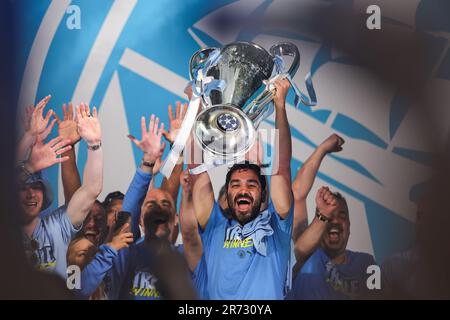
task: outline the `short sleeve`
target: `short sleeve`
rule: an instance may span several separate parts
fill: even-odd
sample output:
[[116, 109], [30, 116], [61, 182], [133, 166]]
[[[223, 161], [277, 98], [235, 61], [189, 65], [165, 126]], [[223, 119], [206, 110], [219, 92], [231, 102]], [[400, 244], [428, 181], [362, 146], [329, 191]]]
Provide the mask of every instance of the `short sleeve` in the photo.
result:
[[52, 234], [60, 233], [64, 242], [68, 244], [75, 235], [75, 234], [81, 230], [82, 224], [77, 228], [72, 224], [67, 214], [67, 205], [63, 205], [55, 210], [50, 214], [43, 219], [45, 223], [48, 232]]
[[202, 241], [210, 242], [212, 236], [214, 232], [215, 227], [219, 224], [220, 220], [223, 219], [223, 215], [221, 211], [221, 209], [217, 202], [215, 201], [208, 221], [206, 225], [204, 230], [202, 230], [199, 226], [199, 230]]
[[207, 269], [206, 264], [205, 257], [203, 254], [193, 273], [191, 273], [191, 278], [195, 289], [199, 298], [200, 299], [205, 300], [209, 299], [209, 295], [207, 293]]
[[268, 207], [269, 212], [271, 213], [271, 217], [273, 220], [274, 227], [275, 227], [282, 233], [289, 236], [290, 237], [292, 233], [293, 217], [293, 215], [294, 207], [292, 203], [288, 216], [284, 219], [282, 219], [274, 207], [272, 201], [270, 201]]

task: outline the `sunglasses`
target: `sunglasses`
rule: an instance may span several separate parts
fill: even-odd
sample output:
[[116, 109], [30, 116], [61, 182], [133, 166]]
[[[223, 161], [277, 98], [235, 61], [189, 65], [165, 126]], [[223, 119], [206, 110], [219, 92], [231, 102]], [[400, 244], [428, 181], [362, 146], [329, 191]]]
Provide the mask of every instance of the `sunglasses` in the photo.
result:
[[25, 253], [31, 265], [35, 267], [39, 265], [39, 258], [38, 254], [39, 244], [37, 240], [33, 239], [31, 239], [26, 245], [25, 249]]

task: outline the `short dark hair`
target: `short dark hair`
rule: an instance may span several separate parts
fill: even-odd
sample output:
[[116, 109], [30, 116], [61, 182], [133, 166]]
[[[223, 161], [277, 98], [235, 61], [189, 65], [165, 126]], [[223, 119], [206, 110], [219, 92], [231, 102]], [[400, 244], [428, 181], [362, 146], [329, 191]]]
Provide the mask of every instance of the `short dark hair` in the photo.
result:
[[228, 173], [227, 171], [225, 186], [227, 190], [228, 188], [232, 175], [235, 171], [246, 170], [251, 170], [255, 172], [258, 177], [261, 187], [261, 191], [265, 192], [267, 183], [265, 178], [261, 173], [261, 169], [258, 165], [245, 161], [246, 162], [234, 164], [229, 170]]

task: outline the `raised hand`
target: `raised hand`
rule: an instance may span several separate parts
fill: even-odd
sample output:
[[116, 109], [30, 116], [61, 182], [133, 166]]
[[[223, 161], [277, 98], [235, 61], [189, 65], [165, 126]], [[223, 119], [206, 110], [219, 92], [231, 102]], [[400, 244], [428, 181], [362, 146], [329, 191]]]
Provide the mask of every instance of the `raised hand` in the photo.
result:
[[341, 137], [336, 134], [331, 134], [327, 139], [323, 141], [320, 147], [324, 149], [325, 152], [330, 153], [334, 152], [338, 152], [342, 150], [342, 145], [346, 142]]
[[332, 216], [338, 205], [338, 201], [334, 195], [331, 192], [328, 187], [321, 187], [318, 191], [316, 195], [316, 206], [320, 213], [330, 219], [331, 219]]
[[55, 122], [56, 124], [56, 119], [53, 119], [49, 126], [47, 128], [46, 127], [44, 131], [37, 135], [36, 140], [36, 142], [43, 142], [48, 136], [52, 130], [54, 126]]
[[192, 179], [188, 169], [184, 171], [183, 171], [181, 175], [180, 176], [180, 184], [182, 188], [183, 193], [186, 194], [191, 194], [192, 188]]
[[58, 125], [58, 134], [62, 137], [70, 140], [70, 144], [73, 145], [77, 143], [81, 138], [78, 132], [77, 124], [74, 118], [73, 111], [73, 106], [71, 102], [66, 108], [66, 104], [62, 105], [63, 112], [63, 120], [62, 122], [55, 112], [54, 116], [57, 121]]
[[159, 117], [155, 119], [155, 115], [152, 115], [150, 119], [148, 131], [147, 130], [145, 117], [141, 117], [141, 124], [142, 136], [140, 141], [129, 133], [128, 138], [140, 149], [144, 152], [144, 156], [143, 160], [150, 163], [155, 163], [156, 161], [162, 154], [161, 150], [164, 150], [165, 143], [161, 144], [161, 141], [164, 129], [164, 125], [162, 122], [159, 128]]
[[89, 105], [82, 103], [76, 107], [76, 120], [78, 128], [78, 132], [82, 139], [86, 141], [89, 146], [101, 144], [101, 127], [98, 119], [97, 112], [96, 108], [94, 107], [91, 116]]
[[62, 163], [70, 158], [66, 156], [64, 157], [57, 157], [71, 149], [71, 147], [69, 144], [70, 141], [61, 137], [57, 137], [45, 144], [43, 143], [43, 139], [39, 138], [37, 140], [31, 151], [30, 157], [26, 163], [27, 169], [32, 173], [42, 170], [51, 166], [58, 163]]
[[174, 117], [172, 109], [172, 105], [168, 105], [169, 127], [169, 132], [163, 130], [163, 134], [165, 138], [169, 143], [173, 144], [182, 125], [183, 120], [185, 116], [187, 109], [187, 105], [186, 103], [182, 105], [180, 101], [176, 101], [176, 108], [175, 117]]
[[44, 131], [47, 127], [49, 121], [51, 117], [54, 112], [50, 109], [47, 113], [45, 117], [43, 115], [43, 111], [45, 107], [48, 103], [51, 97], [52, 96], [48, 95], [37, 104], [32, 113], [30, 121], [29, 130], [28, 130], [31, 135], [36, 136]]
[[110, 242], [106, 244], [118, 251], [124, 248], [129, 247], [129, 244], [133, 243], [133, 233], [129, 232], [130, 227], [130, 223], [126, 223], [119, 231], [116, 235], [115, 234]]
[[273, 93], [273, 100], [275, 104], [275, 107], [285, 108], [285, 105], [286, 97], [290, 87], [290, 82], [286, 79], [276, 79], [274, 83], [275, 89]]

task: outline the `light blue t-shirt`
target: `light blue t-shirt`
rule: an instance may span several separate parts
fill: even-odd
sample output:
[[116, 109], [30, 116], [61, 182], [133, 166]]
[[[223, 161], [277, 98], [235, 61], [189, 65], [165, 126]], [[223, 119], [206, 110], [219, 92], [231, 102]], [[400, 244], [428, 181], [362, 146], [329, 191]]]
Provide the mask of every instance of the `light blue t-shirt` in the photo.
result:
[[368, 276], [367, 271], [367, 267], [376, 264], [373, 257], [368, 254], [347, 250], [347, 262], [339, 265], [332, 263], [322, 248], [318, 248], [305, 263], [294, 281], [293, 287], [287, 298], [294, 300], [341, 300], [362, 298], [367, 297], [368, 291], [366, 281]]
[[[38, 244], [38, 248], [35, 253], [37, 254], [38, 262], [38, 269], [46, 271], [54, 272], [56, 273], [65, 279], [67, 278], [67, 264], [66, 257], [68, 246], [71, 240], [81, 228], [76, 229], [72, 224], [67, 214], [67, 206], [65, 205], [58, 208], [43, 218], [39, 218], [39, 221], [33, 232], [32, 239], [36, 240]], [[24, 241], [29, 241], [26, 236]]]
[[[145, 242], [145, 238], [140, 238], [137, 242], [126, 248], [121, 249], [113, 259], [111, 268], [108, 272], [106, 281], [108, 289], [107, 293], [110, 300], [158, 300], [162, 298], [158, 290], [156, 284], [158, 280], [150, 271], [153, 265], [153, 268], [157, 262], [146, 246]], [[182, 250], [182, 247], [173, 247], [173, 249], [179, 252]]]
[[207, 274], [201, 277], [207, 281], [207, 293], [210, 299], [283, 299], [290, 253], [293, 212], [292, 206], [287, 218], [282, 220], [274, 208], [271, 201], [267, 209], [270, 219], [269, 223], [273, 230], [273, 234], [264, 237], [267, 250], [265, 256], [257, 252], [252, 240], [248, 237], [240, 240], [238, 234], [226, 231], [234, 227], [238, 222], [233, 219], [228, 220], [224, 217], [218, 204], [215, 201], [208, 223], [201, 235], [204, 251], [204, 267]]
[[208, 285], [207, 270], [205, 256], [206, 255], [202, 254], [201, 258], [197, 265], [195, 269], [191, 274], [191, 278], [193, 283], [193, 285], [198, 297], [198, 299], [203, 300], [209, 300], [210, 298], [208, 292]]

